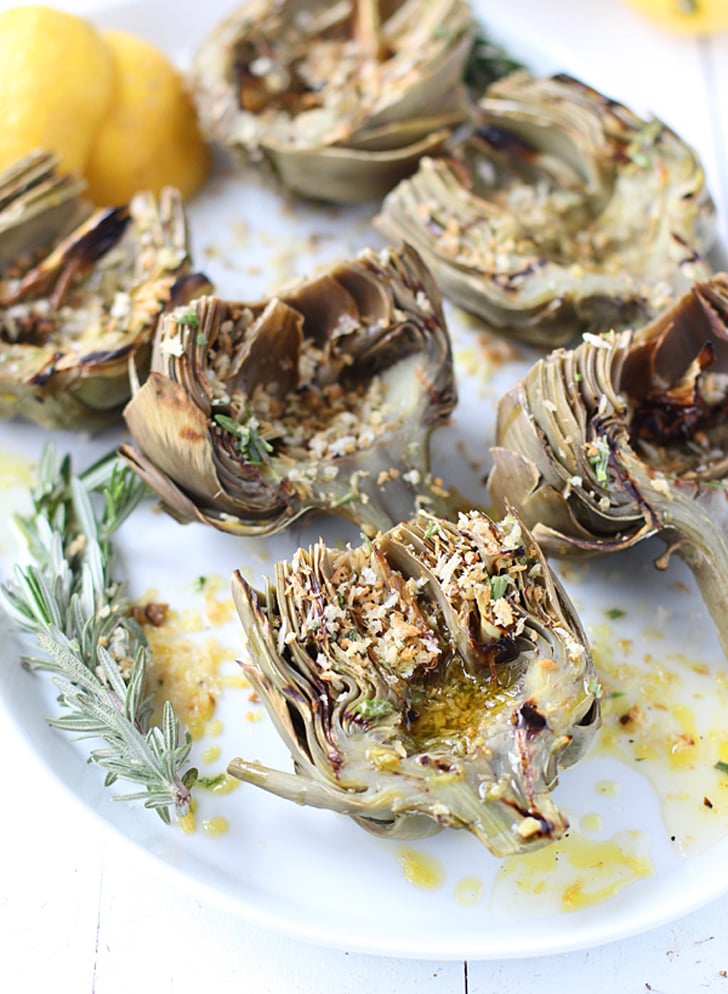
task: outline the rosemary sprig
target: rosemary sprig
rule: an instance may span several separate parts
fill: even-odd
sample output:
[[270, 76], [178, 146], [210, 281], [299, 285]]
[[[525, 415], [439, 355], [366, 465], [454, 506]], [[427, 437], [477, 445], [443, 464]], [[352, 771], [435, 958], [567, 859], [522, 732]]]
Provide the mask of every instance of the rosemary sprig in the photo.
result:
[[476, 37], [472, 46], [465, 68], [464, 79], [473, 99], [478, 100], [482, 97], [485, 91], [490, 84], [518, 69], [524, 68], [523, 64], [514, 59], [499, 45], [491, 40], [481, 31]]
[[191, 786], [197, 775], [193, 768], [182, 773], [192, 747], [189, 733], [184, 733], [169, 701], [164, 703], [160, 725], [152, 724], [152, 702], [145, 683], [150, 651], [143, 631], [131, 616], [124, 586], [112, 577], [114, 549], [111, 538], [143, 498], [145, 486], [114, 453], [77, 476], [73, 474], [69, 455], [59, 459], [52, 447], [46, 447], [40, 459], [36, 482], [31, 491], [32, 513], [14, 517], [35, 563], [27, 566], [15, 565], [13, 577], [0, 586], [0, 602], [19, 628], [32, 636], [43, 654], [23, 657], [25, 666], [50, 672], [59, 691], [58, 701], [66, 712], [47, 721], [79, 738], [101, 738], [106, 746], [91, 749], [90, 760], [106, 770], [106, 786], [120, 779], [139, 786], [139, 790], [114, 797], [120, 800], [142, 800], [168, 824], [173, 810], [179, 816], [187, 813]]

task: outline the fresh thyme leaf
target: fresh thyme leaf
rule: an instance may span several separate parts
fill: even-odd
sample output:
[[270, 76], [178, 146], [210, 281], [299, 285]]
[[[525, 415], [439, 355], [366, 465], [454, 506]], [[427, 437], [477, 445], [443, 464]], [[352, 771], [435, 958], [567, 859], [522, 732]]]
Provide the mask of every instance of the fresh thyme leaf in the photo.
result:
[[268, 461], [268, 457], [273, 451], [273, 447], [260, 433], [260, 424], [257, 418], [251, 414], [245, 422], [239, 422], [229, 416], [217, 413], [213, 418], [219, 427], [235, 436], [237, 440], [239, 450], [246, 461], [254, 465], [260, 465]]
[[720, 772], [728, 775], [728, 762], [718, 760], [715, 764], [714, 768]]
[[626, 616], [626, 610], [619, 608], [610, 608], [605, 611], [606, 616], [612, 620], [616, 620], [622, 618]]
[[105, 769], [107, 786], [121, 779], [142, 788], [114, 799], [142, 801], [168, 823], [173, 809], [179, 816], [188, 810], [191, 772], [181, 773], [190, 753], [191, 737], [183, 732], [169, 701], [164, 704], [160, 726], [152, 724], [153, 709], [145, 678], [150, 652], [144, 633], [131, 616], [123, 585], [113, 578], [113, 535], [145, 496], [145, 486], [115, 453], [75, 476], [68, 455], [59, 459], [50, 445], [41, 456], [35, 484], [31, 490], [32, 513], [15, 517], [34, 563], [27, 566], [15, 565], [13, 577], [0, 585], [0, 602], [19, 629], [33, 637], [42, 655], [24, 656], [24, 665], [52, 673], [63, 713], [48, 720], [51, 725], [82, 738], [100, 738], [105, 745], [90, 749], [90, 760]]

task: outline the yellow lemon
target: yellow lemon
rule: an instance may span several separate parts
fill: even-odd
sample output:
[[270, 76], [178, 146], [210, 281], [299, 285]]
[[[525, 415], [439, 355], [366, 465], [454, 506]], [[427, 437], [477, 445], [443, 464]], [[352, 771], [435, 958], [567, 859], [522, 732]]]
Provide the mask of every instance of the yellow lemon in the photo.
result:
[[157, 194], [164, 185], [176, 186], [184, 197], [188, 197], [202, 184], [209, 170], [209, 150], [200, 133], [194, 106], [181, 75], [163, 53], [146, 41], [122, 31], [111, 31], [102, 35], [114, 65], [113, 91], [109, 112], [97, 132], [86, 170], [90, 197], [99, 204], [118, 204], [127, 202], [137, 190], [150, 189]]
[[91, 24], [82, 18], [42, 6], [20, 6], [0, 12], [0, 93], [2, 97], [2, 122], [0, 126], [0, 169], [4, 169], [31, 151], [41, 147], [58, 153], [63, 168], [72, 171], [83, 170], [100, 123], [108, 108], [112, 90], [113, 70], [111, 55], [101, 36]]
[[628, 0], [629, 4], [662, 27], [680, 32], [694, 34], [707, 34], [728, 30], [728, 0]]

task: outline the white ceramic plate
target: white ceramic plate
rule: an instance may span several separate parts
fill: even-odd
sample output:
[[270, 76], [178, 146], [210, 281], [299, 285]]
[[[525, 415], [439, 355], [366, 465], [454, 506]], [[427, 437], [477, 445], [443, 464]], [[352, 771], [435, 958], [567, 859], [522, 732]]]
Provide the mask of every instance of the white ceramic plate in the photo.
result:
[[[98, 770], [83, 763], [84, 749], [45, 725], [44, 716], [55, 713], [53, 687], [44, 675], [30, 675], [18, 666], [18, 644], [4, 636], [0, 645], [0, 705], [48, 768], [90, 810], [206, 898], [253, 922], [317, 943], [368, 952], [434, 958], [524, 957], [592, 946], [641, 931], [678, 916], [726, 891], [728, 879], [714, 872], [728, 858], [728, 779], [713, 768], [722, 751], [728, 693], [720, 650], [689, 573], [675, 564], [665, 576], [650, 566], [656, 548], [641, 550], [585, 569], [559, 568], [590, 632], [606, 690], [604, 730], [586, 760], [564, 774], [556, 796], [573, 826], [564, 842], [533, 856], [497, 862], [467, 834], [451, 832], [408, 845], [374, 839], [343, 817], [291, 805], [244, 784], [228, 795], [200, 794], [197, 831], [189, 835], [166, 827], [146, 810], [113, 802]], [[373, 209], [337, 210], [292, 204], [251, 176], [242, 179], [223, 168], [190, 211], [197, 265], [214, 278], [221, 296], [252, 300], [292, 276], [380, 241], [369, 224]], [[184, 528], [144, 507], [124, 528], [119, 541], [119, 567], [139, 598], [150, 590], [182, 612], [200, 611], [205, 600], [193, 587], [198, 575], [226, 577], [237, 567], [258, 579], [279, 559], [324, 533], [328, 540], [347, 533], [345, 527], [324, 518], [271, 540], [237, 540], [193, 525]], [[482, 500], [494, 401], [533, 358], [525, 349], [512, 352], [483, 337], [473, 323], [450, 309], [461, 400], [452, 425], [433, 436], [433, 468], [473, 500]], [[226, 759], [239, 755], [289, 769], [290, 761], [266, 717], [241, 689], [226, 689], [214, 714], [222, 733], [205, 735], [195, 746], [195, 757], [206, 775], [222, 770]], [[183, 13], [170, 1], [105, 7], [98, 21], [147, 35], [181, 60], [230, 5], [222, 0]], [[0, 460], [5, 509], [23, 506], [23, 477], [49, 435], [29, 425], [14, 424], [3, 427]], [[585, 70], [511, 19], [498, 29], [536, 69]], [[112, 432], [92, 441], [58, 432], [57, 448], [72, 452], [79, 470], [122, 436]], [[225, 646], [223, 672], [234, 672], [241, 643], [236, 624], [207, 632]], [[19, 552], [5, 521], [0, 538], [3, 576]], [[204, 832], [204, 822], [225, 817], [230, 829], [221, 836]], [[625, 724], [619, 718], [636, 704], [643, 709], [638, 721]], [[205, 752], [219, 744], [219, 760]]]

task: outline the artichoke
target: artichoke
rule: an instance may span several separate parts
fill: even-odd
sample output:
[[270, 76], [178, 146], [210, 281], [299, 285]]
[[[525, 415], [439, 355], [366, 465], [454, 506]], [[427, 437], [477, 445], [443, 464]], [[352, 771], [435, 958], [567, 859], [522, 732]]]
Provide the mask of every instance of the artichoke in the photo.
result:
[[654, 317], [672, 298], [712, 272], [704, 257], [714, 233], [714, 208], [705, 186], [703, 168], [695, 153], [658, 119], [643, 120], [625, 107], [566, 75], [539, 78], [517, 71], [491, 85], [478, 105], [472, 130], [446, 159], [424, 158], [414, 176], [401, 182], [387, 197], [374, 224], [388, 237], [408, 240], [423, 254], [447, 297], [482, 318], [489, 327], [533, 344], [552, 346], [568, 343], [579, 332], [623, 327]]
[[456, 401], [450, 342], [437, 289], [428, 270], [412, 250], [365, 251], [352, 261], [342, 262], [259, 303], [237, 303], [206, 296], [162, 318], [149, 377], [124, 411], [135, 445], [121, 452], [179, 521], [198, 520], [235, 534], [272, 534], [311, 508], [328, 509], [373, 532], [411, 516], [420, 502], [437, 500], [436, 489], [428, 485], [429, 433], [433, 426], [447, 418]]
[[213, 30], [196, 55], [192, 76], [201, 122], [209, 137], [247, 159], [268, 161], [284, 186], [305, 197], [343, 203], [378, 199], [402, 177], [412, 171], [421, 155], [440, 149], [452, 128], [466, 118], [467, 99], [461, 81], [474, 34], [470, 11], [465, 0], [433, 0], [425, 5], [415, 0], [338, 0], [249, 0]]
[[497, 523], [479, 511], [461, 514], [455, 524], [423, 512], [412, 523], [400, 524], [359, 548], [331, 549], [320, 543], [277, 565], [265, 591], [253, 590], [238, 572], [233, 575], [233, 593], [249, 651], [242, 665], [293, 757], [295, 774], [235, 758], [229, 765], [230, 774], [296, 802], [344, 813], [375, 834], [392, 838], [424, 837], [444, 827], [467, 829], [498, 856], [532, 849], [561, 836], [569, 826], [550, 795], [559, 770], [581, 758], [599, 722], [598, 688], [587, 643], [576, 614], [533, 540], [511, 513]]
[[158, 318], [165, 307], [182, 303], [209, 285], [203, 277], [190, 275], [186, 225], [181, 199], [175, 190], [165, 190], [158, 204], [150, 193], [139, 193], [128, 206], [85, 211], [80, 197], [81, 185], [69, 177], [54, 177], [52, 156], [36, 156], [0, 176], [0, 230], [5, 234], [0, 265], [0, 418], [21, 416], [47, 427], [94, 429], [120, 417], [121, 408], [130, 395], [129, 362], [145, 371]]
[[564, 556], [592, 555], [625, 549], [651, 536], [660, 536], [668, 547], [656, 564], [665, 569], [673, 552], [691, 567], [728, 656], [728, 430], [728, 276], [723, 273], [699, 283], [644, 328], [588, 337], [574, 350], [558, 349], [536, 363], [522, 381], [499, 401], [493, 466], [488, 485], [496, 506], [513, 503], [545, 551]]
[[58, 158], [55, 154], [38, 150], [0, 173], [0, 279], [11, 266], [29, 266], [36, 254], [46, 251], [67, 234], [88, 215], [91, 209], [82, 196], [86, 182], [71, 174], [57, 172]]

